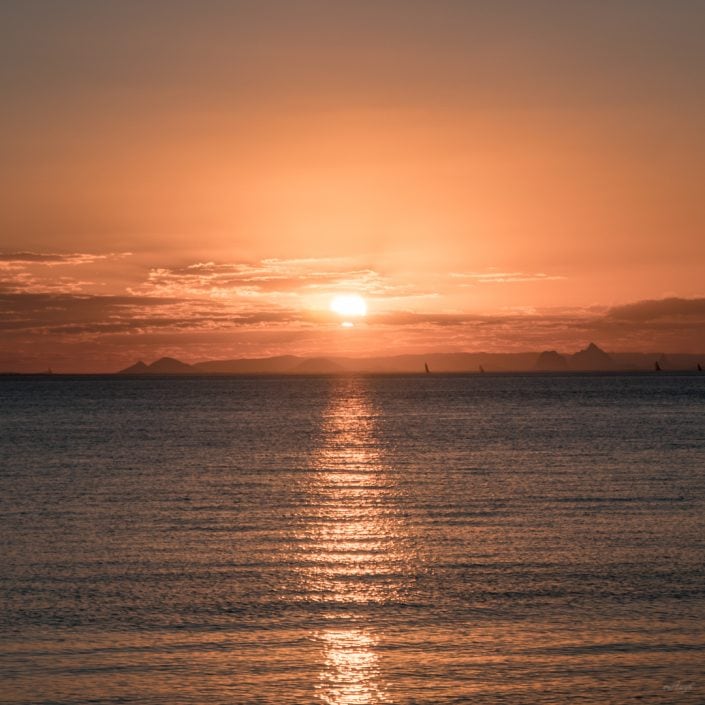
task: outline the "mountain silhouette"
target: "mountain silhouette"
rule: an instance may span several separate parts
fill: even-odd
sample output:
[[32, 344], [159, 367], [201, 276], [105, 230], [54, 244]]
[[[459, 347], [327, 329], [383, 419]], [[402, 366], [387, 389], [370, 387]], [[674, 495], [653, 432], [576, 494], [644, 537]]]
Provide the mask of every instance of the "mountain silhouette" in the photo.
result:
[[168, 357], [163, 357], [150, 365], [149, 368], [150, 372], [157, 374], [177, 374], [192, 373], [195, 371], [193, 367], [174, 358]]
[[123, 374], [127, 375], [134, 374], [145, 374], [149, 373], [149, 367], [141, 360], [133, 365], [118, 372], [117, 374]]
[[578, 371], [608, 371], [616, 369], [617, 366], [613, 358], [594, 343], [591, 342], [588, 347], [574, 354], [570, 358], [569, 363], [570, 369]]
[[556, 350], [543, 351], [539, 356], [534, 367], [538, 371], [543, 371], [547, 372], [552, 371], [566, 371], [568, 368], [568, 363], [564, 356], [560, 355]]
[[119, 372], [118, 374], [164, 374], [168, 375], [177, 374], [193, 374], [199, 372], [194, 367], [171, 357], [163, 357], [148, 366], [141, 361]]

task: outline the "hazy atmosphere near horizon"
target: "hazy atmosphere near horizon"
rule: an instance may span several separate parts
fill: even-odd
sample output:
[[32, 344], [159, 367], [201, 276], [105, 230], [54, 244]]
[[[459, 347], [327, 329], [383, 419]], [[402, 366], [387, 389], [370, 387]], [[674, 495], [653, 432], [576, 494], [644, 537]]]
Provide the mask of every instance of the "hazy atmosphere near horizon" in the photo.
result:
[[[0, 371], [108, 372], [168, 355], [190, 362], [241, 357], [399, 354], [458, 351], [576, 351], [592, 340], [610, 352], [705, 352], [705, 192], [705, 4], [698, 1], [618, 0], [609, 3], [428, 0], [256, 2], [10, 1], [0, 3], [0, 150], [0, 322]], [[340, 294], [362, 297], [367, 314], [349, 322], [329, 305]]]
[[705, 692], [705, 0], [0, 0], [0, 705], [704, 705]]

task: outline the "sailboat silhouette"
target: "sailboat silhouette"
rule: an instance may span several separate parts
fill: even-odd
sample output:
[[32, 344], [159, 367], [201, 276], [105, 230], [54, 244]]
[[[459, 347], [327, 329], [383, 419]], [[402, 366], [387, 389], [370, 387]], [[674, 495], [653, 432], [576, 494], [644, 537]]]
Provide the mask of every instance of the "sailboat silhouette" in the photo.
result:
[[430, 374], [430, 370], [429, 367], [427, 363], [424, 363], [425, 371], [426, 374]]

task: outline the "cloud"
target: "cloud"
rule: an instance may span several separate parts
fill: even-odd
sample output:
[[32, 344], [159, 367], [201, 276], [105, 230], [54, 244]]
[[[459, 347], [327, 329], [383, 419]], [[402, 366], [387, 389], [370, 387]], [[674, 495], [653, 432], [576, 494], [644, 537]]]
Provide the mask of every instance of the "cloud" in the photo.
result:
[[277, 259], [272, 258], [253, 263], [231, 263], [199, 262], [181, 266], [151, 268], [144, 284], [129, 290], [135, 293], [146, 293], [160, 295], [227, 297], [238, 296], [245, 298], [305, 296], [345, 290], [353, 290], [365, 296], [413, 296], [428, 294], [407, 283], [393, 281], [371, 267], [359, 266], [344, 258]]
[[106, 254], [78, 253], [61, 254], [57, 253], [40, 253], [25, 251], [20, 252], [0, 253], [0, 263], [18, 264], [22, 265], [31, 264], [37, 264], [50, 266], [65, 265], [76, 265], [91, 264], [101, 260], [112, 259], [119, 257], [125, 257], [132, 253], [110, 253]]
[[461, 281], [461, 286], [471, 286], [475, 284], [498, 283], [510, 283], [536, 281], [542, 281], [561, 280], [566, 278], [560, 275], [549, 275], [542, 272], [531, 273], [523, 272], [505, 272], [490, 270], [481, 272], [454, 272], [450, 274], [450, 277]]
[[288, 309], [236, 311], [218, 302], [207, 302], [169, 297], [138, 296], [134, 295], [106, 296], [39, 293], [0, 293], [0, 331], [39, 335], [73, 336], [80, 335], [95, 336], [118, 333], [141, 333], [162, 329], [176, 332], [253, 327], [296, 323], [305, 325], [312, 320], [308, 314]]
[[91, 324], [117, 321], [132, 317], [138, 312], [146, 309], [173, 306], [179, 302], [173, 299], [149, 297], [121, 296], [102, 296], [42, 293], [0, 293], [0, 328], [7, 330], [42, 330], [64, 325]]
[[59, 277], [55, 276], [47, 280], [41, 279], [26, 271], [22, 270], [9, 272], [5, 271], [3, 276], [0, 280], [0, 292], [35, 293], [80, 293], [87, 287], [93, 286], [94, 282], [65, 276]]
[[688, 299], [673, 297], [657, 300], [644, 300], [629, 304], [614, 307], [609, 310], [606, 319], [622, 322], [647, 323], [647, 322], [668, 321], [675, 322], [681, 320], [689, 321], [698, 320], [705, 321], [705, 298], [696, 298]]
[[[42, 292], [0, 292], [0, 330], [51, 335], [100, 335], [108, 333], [135, 333], [161, 329], [174, 331], [197, 330], [324, 326], [335, 322], [329, 312], [282, 306], [243, 306], [222, 300], [132, 294], [113, 296]], [[666, 299], [658, 301], [644, 301], [613, 308], [604, 313], [588, 309], [556, 309], [501, 312], [488, 315], [458, 312], [387, 311], [370, 315], [360, 324], [371, 330], [377, 327], [456, 331], [471, 340], [473, 336], [488, 340], [493, 334], [505, 341], [509, 338], [525, 342], [544, 340], [554, 348], [561, 341], [590, 338], [626, 341], [635, 339], [652, 330], [683, 333], [705, 322], [705, 299]]]
[[489, 317], [473, 314], [451, 313], [431, 313], [399, 311], [385, 313], [368, 316], [367, 320], [372, 324], [399, 326], [456, 326], [472, 324], [479, 324], [488, 320], [494, 320]]
[[[96, 281], [86, 279], [84, 275], [88, 272], [99, 280], [101, 272], [105, 274], [106, 268], [113, 269], [117, 260], [125, 258], [131, 254], [126, 252], [102, 254], [86, 253], [71, 253], [67, 254], [20, 251], [0, 253], [0, 292], [35, 293], [79, 293], [86, 292], [98, 285]], [[78, 267], [83, 276], [79, 277], [73, 275]]]

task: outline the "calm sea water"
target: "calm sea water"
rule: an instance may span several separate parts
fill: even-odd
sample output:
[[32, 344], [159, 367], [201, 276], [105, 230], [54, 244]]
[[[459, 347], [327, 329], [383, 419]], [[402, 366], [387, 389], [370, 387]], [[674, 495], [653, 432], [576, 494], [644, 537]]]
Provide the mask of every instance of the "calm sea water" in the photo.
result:
[[0, 380], [0, 703], [272, 704], [459, 703], [705, 703], [705, 375], [460, 376], [301, 378], [7, 378]]

